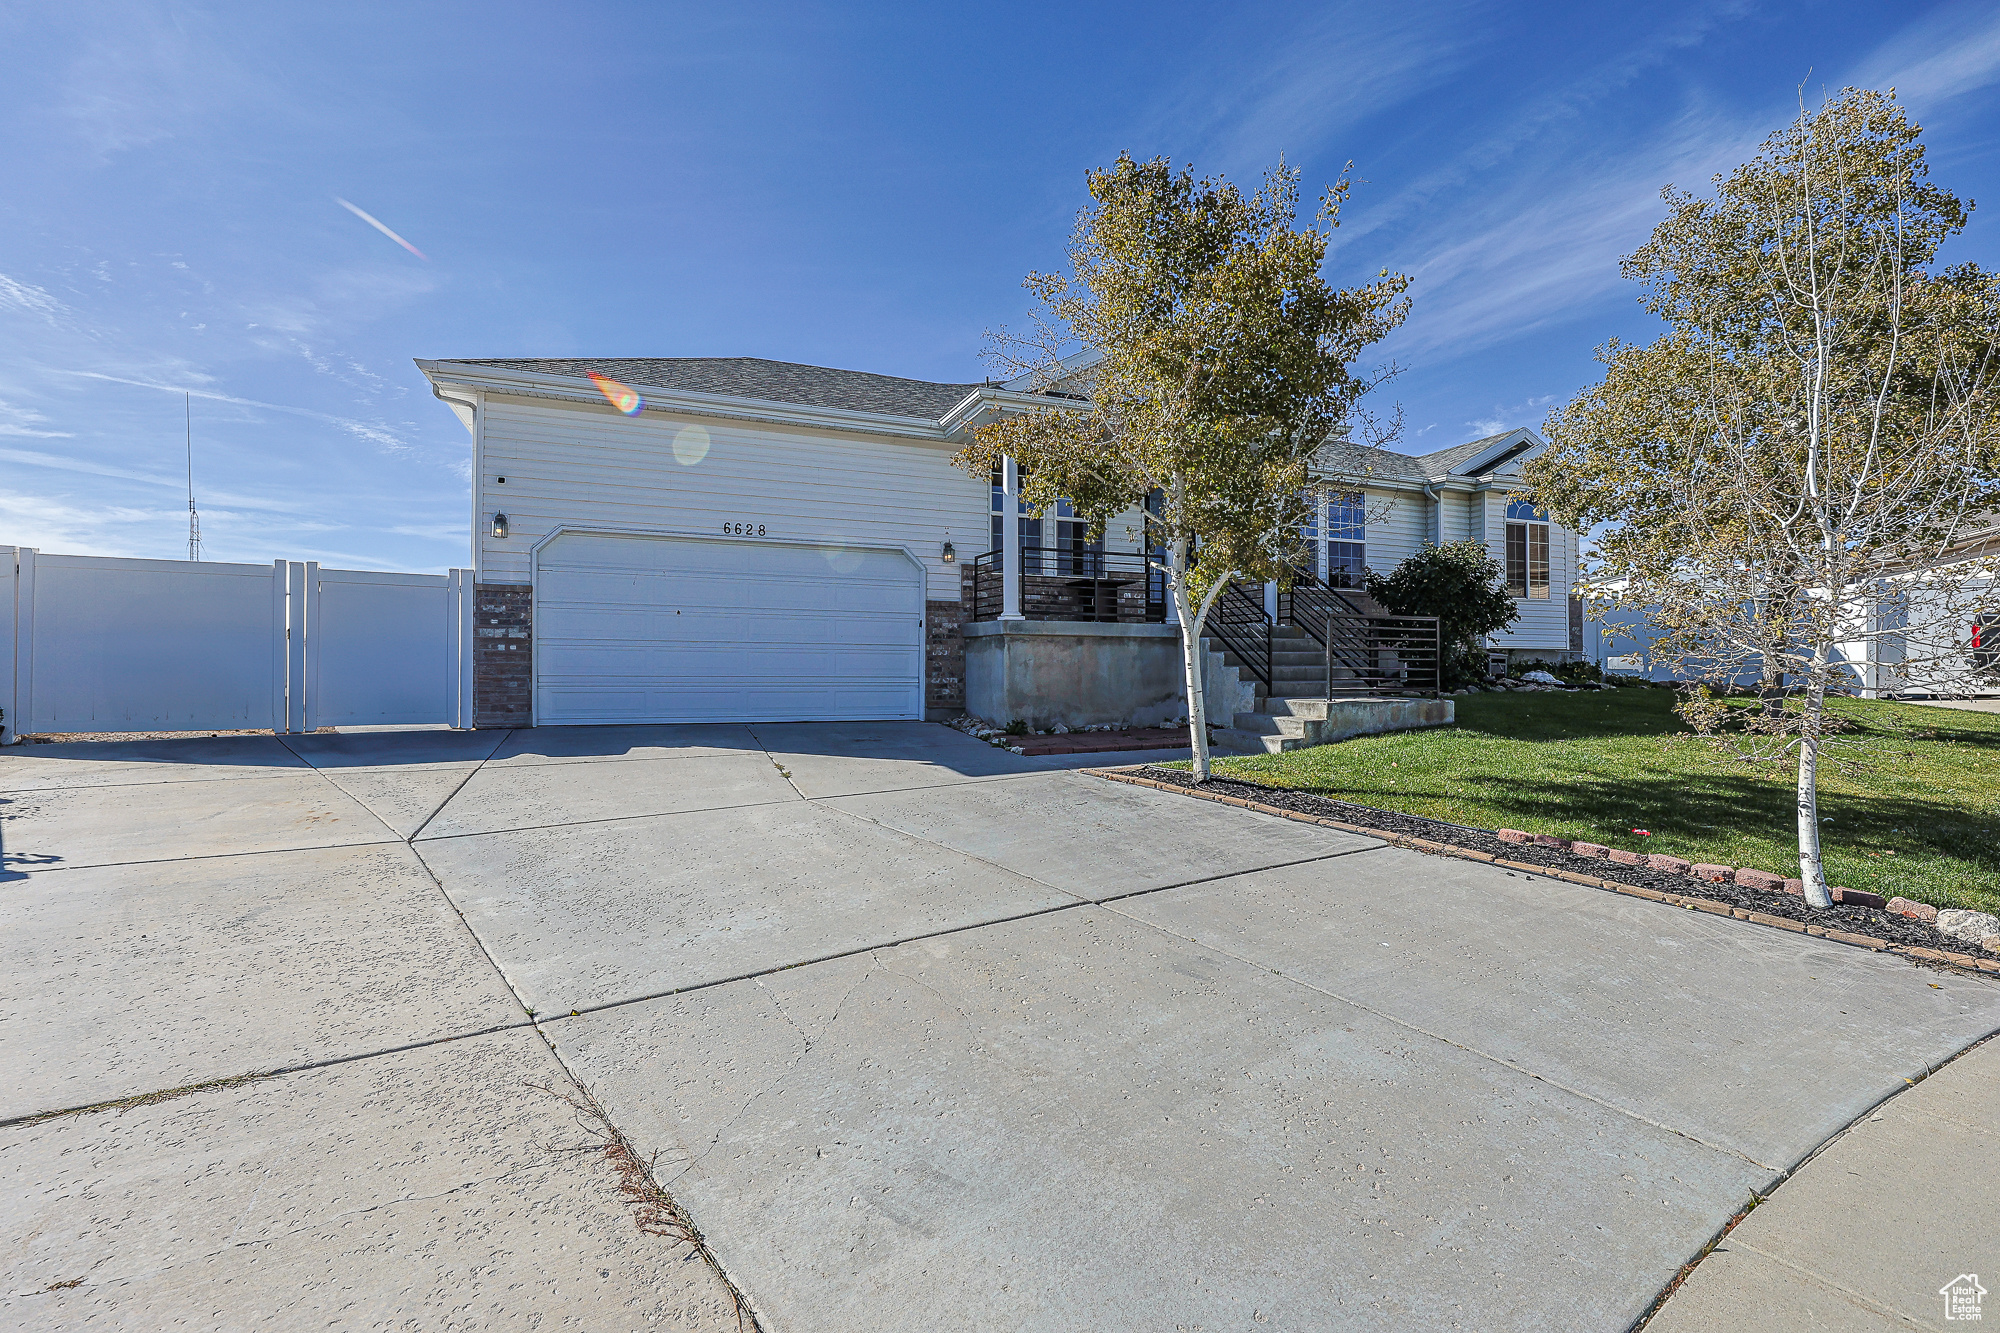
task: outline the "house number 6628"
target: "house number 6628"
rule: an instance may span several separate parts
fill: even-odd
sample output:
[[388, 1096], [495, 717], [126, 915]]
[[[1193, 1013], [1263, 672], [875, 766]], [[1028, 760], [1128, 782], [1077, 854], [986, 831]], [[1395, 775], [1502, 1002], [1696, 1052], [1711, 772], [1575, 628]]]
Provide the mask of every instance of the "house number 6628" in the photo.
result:
[[765, 525], [745, 522], [724, 522], [721, 527], [723, 533], [729, 535], [760, 536], [766, 535]]

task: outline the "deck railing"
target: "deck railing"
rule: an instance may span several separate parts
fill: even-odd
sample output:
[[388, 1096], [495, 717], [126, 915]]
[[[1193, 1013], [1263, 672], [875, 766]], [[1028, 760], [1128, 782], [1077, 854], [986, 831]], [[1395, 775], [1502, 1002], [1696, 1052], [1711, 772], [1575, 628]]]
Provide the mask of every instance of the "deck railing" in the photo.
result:
[[[1158, 623], [1165, 621], [1166, 595], [1164, 574], [1148, 567], [1146, 556], [1138, 553], [1103, 552], [1086, 548], [1022, 546], [1021, 611], [1026, 619], [1083, 622]], [[994, 620], [1000, 616], [1004, 602], [1002, 553], [994, 550], [972, 560], [973, 620]]]

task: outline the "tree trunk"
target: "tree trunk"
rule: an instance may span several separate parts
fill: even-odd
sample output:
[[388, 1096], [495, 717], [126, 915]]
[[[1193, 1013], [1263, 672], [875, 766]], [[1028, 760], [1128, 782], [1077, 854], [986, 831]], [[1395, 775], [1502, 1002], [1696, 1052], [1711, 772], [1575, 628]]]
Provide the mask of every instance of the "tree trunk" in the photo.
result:
[[1196, 782], [1207, 781], [1210, 775], [1208, 740], [1206, 726], [1206, 705], [1201, 658], [1200, 631], [1196, 609], [1191, 605], [1184, 580], [1178, 577], [1170, 580], [1170, 590], [1174, 599], [1181, 630], [1183, 661], [1188, 707], [1193, 776]]
[[1825, 701], [1826, 650], [1823, 644], [1818, 652], [1805, 700], [1805, 716], [1802, 720], [1797, 772], [1797, 823], [1799, 842], [1799, 861], [1805, 899], [1811, 906], [1830, 907], [1832, 902], [1823, 867], [1817, 806], [1817, 767], [1820, 743], [1819, 728]]

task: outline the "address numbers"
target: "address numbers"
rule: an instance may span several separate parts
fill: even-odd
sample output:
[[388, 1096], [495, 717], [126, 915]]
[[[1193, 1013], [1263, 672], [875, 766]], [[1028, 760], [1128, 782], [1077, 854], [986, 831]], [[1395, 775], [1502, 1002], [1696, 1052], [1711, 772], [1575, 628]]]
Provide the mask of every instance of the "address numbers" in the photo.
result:
[[766, 525], [747, 522], [725, 522], [721, 524], [722, 532], [727, 535], [750, 536], [766, 536]]

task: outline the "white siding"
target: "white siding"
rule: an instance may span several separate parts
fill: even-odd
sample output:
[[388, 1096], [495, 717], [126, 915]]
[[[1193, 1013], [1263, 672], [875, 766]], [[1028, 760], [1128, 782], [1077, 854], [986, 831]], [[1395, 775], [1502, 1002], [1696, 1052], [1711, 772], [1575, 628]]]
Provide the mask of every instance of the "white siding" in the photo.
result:
[[[530, 548], [560, 525], [721, 535], [723, 523], [762, 525], [766, 536], [838, 544], [906, 546], [926, 565], [931, 600], [956, 600], [960, 566], [943, 564], [940, 550], [948, 534], [963, 559], [986, 548], [989, 533], [987, 484], [951, 465], [954, 444], [882, 440], [865, 436], [652, 412], [631, 420], [610, 409], [488, 396], [483, 410], [478, 478], [478, 561], [482, 583], [527, 583]], [[697, 460], [682, 431], [706, 431], [708, 448]], [[493, 538], [489, 523], [496, 510], [509, 516], [509, 537]]]
[[1366, 563], [1375, 572], [1385, 574], [1421, 547], [1428, 537], [1428, 501], [1422, 494], [1370, 489], [1367, 494]]

